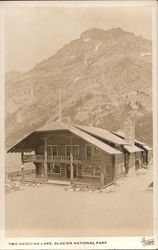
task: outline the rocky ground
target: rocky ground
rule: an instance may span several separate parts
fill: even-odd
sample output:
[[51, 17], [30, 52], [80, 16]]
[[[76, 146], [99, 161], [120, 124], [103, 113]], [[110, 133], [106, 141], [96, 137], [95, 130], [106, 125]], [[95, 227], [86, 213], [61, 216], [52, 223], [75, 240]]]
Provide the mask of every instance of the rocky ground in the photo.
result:
[[66, 187], [50, 185], [30, 184], [23, 184], [17, 181], [7, 182], [6, 185], [6, 236], [28, 236], [33, 237], [44, 236], [46, 237], [61, 236], [119, 236], [152, 235], [153, 221], [153, 192], [152, 185], [149, 187], [152, 181], [152, 167], [148, 169], [139, 169], [135, 175], [126, 177], [119, 180], [114, 184], [102, 190], [91, 190], [79, 188], [74, 189], [70, 186]]

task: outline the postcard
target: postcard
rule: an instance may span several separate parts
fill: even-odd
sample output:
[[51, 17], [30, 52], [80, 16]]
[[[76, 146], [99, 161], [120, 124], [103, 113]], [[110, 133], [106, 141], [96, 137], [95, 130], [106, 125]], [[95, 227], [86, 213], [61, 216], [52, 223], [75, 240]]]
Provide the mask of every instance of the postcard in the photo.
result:
[[0, 184], [1, 213], [0, 248], [5, 249], [154, 249], [158, 247], [157, 237], [158, 233], [157, 200], [157, 179], [158, 175], [157, 164], [158, 143], [157, 128], [157, 1], [151, 1], [4, 1], [0, 2], [0, 37], [1, 45], [0, 58], [1, 79], [0, 83], [1, 129], [1, 144], [0, 157], [1, 161]]

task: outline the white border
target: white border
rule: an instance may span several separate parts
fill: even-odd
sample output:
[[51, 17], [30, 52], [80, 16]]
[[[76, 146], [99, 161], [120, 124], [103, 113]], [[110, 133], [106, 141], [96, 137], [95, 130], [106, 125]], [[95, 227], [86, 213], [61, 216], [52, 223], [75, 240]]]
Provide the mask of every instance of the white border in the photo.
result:
[[154, 202], [153, 206], [154, 210], [153, 218], [154, 226], [154, 238], [156, 242], [157, 246], [158, 244], [158, 195], [158, 167], [157, 169], [158, 163], [158, 114], [158, 99], [157, 101], [158, 95], [158, 85], [157, 87], [158, 81], [157, 82], [158, 76], [158, 65], [157, 61], [158, 55], [158, 39], [157, 41], [158, 27], [157, 23], [158, 21], [158, 11], [157, 4], [154, 4], [152, 8], [152, 53], [153, 61], [152, 59], [153, 68], [152, 66], [153, 90], [152, 94], [153, 96], [153, 147], [154, 151], [153, 158], [153, 167], [154, 165], [153, 171], [154, 191]]
[[[4, 43], [4, 8], [25, 7], [41, 7], [48, 6], [46, 7], [61, 6], [69, 7], [80, 6], [88, 7], [91, 6], [119, 6], [124, 7], [135, 6], [139, 7], [148, 6], [148, 5], [152, 6], [152, 27], [153, 49], [153, 112], [154, 116], [153, 120], [154, 156], [154, 220], [154, 235], [155, 245], [150, 247], [151, 246], [146, 246], [144, 249], [153, 249], [158, 248], [158, 217], [157, 213], [158, 209], [157, 199], [158, 195], [158, 187], [157, 183], [158, 175], [157, 163], [158, 145], [158, 140], [157, 121], [158, 113], [157, 104], [158, 106], [157, 97], [157, 39], [157, 1], [92, 1], [80, 1], [76, 2], [72, 1], [52, 1], [54, 2], [48, 1], [35, 1], [37, 2], [31, 1], [26, 2], [24, 1], [2, 1], [0, 4], [0, 91], [1, 95], [0, 102], [1, 117], [0, 122], [0, 158], [1, 162], [0, 183], [0, 249], [67, 249], [128, 249], [143, 249], [141, 241], [143, 237], [106, 237], [96, 238], [92, 237], [80, 238], [24, 238], [5, 238], [4, 235], [4, 168], [5, 164], [4, 153], [4, 137], [5, 133], [4, 128], [4, 64], [4, 50], [5, 52]], [[63, 245], [44, 245], [44, 242], [51, 242], [53, 243], [58, 242], [58, 243], [63, 242], [72, 242], [77, 241], [82, 243], [79, 245], [66, 245], [63, 247]], [[43, 243], [39, 245], [23, 245], [25, 246], [17, 245], [9, 245], [9, 242], [24, 242], [31, 243], [36, 242]], [[81, 244], [85, 241], [107, 241], [107, 244], [95, 245]], [[146, 239], [150, 239], [153, 237], [146, 237]]]
[[4, 168], [5, 164], [4, 153], [5, 152], [4, 145], [4, 138], [5, 134], [4, 127], [4, 76], [5, 68], [4, 70], [5, 64], [4, 57], [5, 59], [4, 52], [5, 54], [4, 39], [4, 35], [5, 37], [4, 31], [5, 33], [4, 24], [4, 9], [2, 8], [0, 8], [0, 243], [1, 241], [1, 237], [4, 238], [4, 229], [5, 223], [4, 219], [5, 219], [4, 213], [5, 209], [4, 204], [5, 199], [4, 188], [4, 177], [5, 173]]
[[126, 7], [130, 7], [130, 6], [134, 7], [138, 7], [151, 6], [156, 4], [156, 0], [146, 0], [142, 1], [130, 0], [129, 1], [123, 0], [113, 1], [107, 0], [99, 1], [93, 0], [95, 1], [83, 1], [77, 0], [79, 1], [2, 1], [0, 5], [3, 7], [7, 8], [8, 7], [14, 8], [21, 7], [51, 7], [55, 6], [64, 7], [74, 7], [78, 6], [89, 7], [104, 6], [108, 7], [111, 6], [118, 7], [116, 6]]

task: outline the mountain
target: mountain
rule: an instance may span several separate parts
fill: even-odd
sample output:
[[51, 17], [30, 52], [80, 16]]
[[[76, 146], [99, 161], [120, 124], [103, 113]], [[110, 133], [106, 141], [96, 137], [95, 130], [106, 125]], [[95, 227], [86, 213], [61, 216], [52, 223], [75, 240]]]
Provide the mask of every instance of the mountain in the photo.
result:
[[58, 119], [58, 90], [62, 89], [62, 120], [81, 124], [99, 126], [114, 131], [123, 129], [124, 123], [130, 116], [132, 110], [136, 109], [136, 137], [152, 145], [152, 42], [142, 37], [118, 28], [107, 30], [93, 28], [82, 33], [79, 39], [74, 40], [67, 44], [54, 55], [39, 63], [32, 69], [26, 72], [11, 75], [6, 78], [5, 88], [6, 106], [6, 148], [8, 148], [32, 131], [46, 124]]
[[7, 72], [5, 76], [5, 78], [6, 82], [13, 81], [14, 81], [20, 77], [23, 73], [24, 72], [14, 71], [9, 71], [11, 72]]

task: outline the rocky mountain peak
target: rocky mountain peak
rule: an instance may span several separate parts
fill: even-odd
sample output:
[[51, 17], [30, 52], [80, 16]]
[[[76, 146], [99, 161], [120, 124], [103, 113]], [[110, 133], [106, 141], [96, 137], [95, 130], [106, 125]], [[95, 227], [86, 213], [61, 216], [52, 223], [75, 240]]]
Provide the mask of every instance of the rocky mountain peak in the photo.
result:
[[58, 89], [62, 88], [62, 119], [81, 124], [99, 126], [112, 131], [124, 128], [124, 122], [128, 117], [133, 107], [137, 106], [136, 128], [137, 128], [136, 134], [138, 139], [151, 143], [152, 133], [152, 56], [151, 58], [152, 49], [151, 42], [142, 37], [140, 38], [131, 33], [118, 28], [107, 30], [93, 28], [82, 33], [79, 40], [77, 39], [63, 46], [56, 54], [41, 62], [32, 69], [24, 74], [10, 74], [10, 77], [6, 77], [6, 146], [11, 145], [30, 132], [45, 124], [56, 120], [58, 116]]
[[103, 40], [105, 37], [106, 31], [104, 29], [92, 28], [86, 31], [81, 34], [80, 39], [85, 40], [89, 40], [87, 39], [92, 40]]
[[109, 30], [107, 30], [96, 28], [92, 28], [82, 33], [80, 38], [83, 40], [92, 40], [96, 41], [101, 40], [117, 38], [123, 37], [123, 36], [131, 34], [131, 35], [134, 33], [127, 32], [122, 29], [119, 27], [115, 28], [113, 28]]

